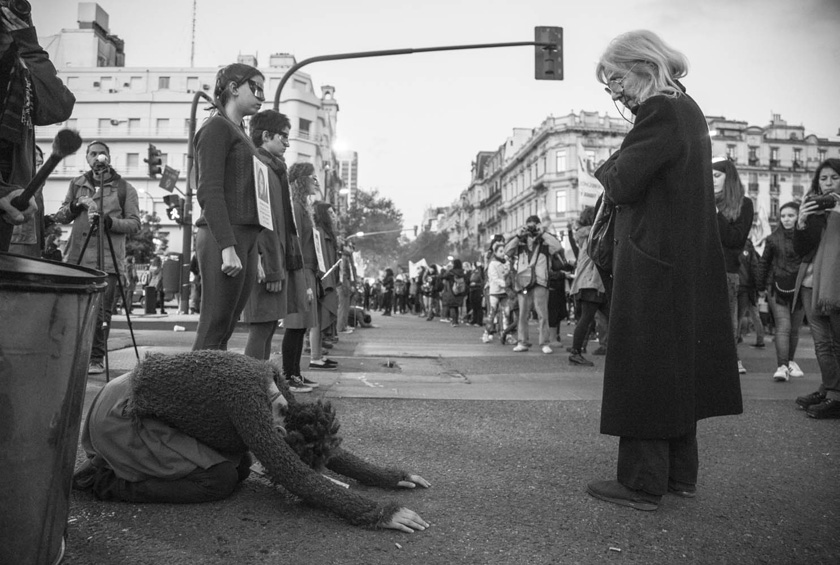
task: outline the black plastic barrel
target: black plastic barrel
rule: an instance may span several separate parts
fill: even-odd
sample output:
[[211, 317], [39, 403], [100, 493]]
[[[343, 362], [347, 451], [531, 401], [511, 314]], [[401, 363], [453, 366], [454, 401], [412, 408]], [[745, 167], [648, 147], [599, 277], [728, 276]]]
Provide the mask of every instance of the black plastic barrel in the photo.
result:
[[0, 252], [0, 534], [0, 562], [21, 565], [58, 563], [63, 558], [72, 476], [75, 463], [90, 353], [98, 309], [107, 284], [105, 272]]

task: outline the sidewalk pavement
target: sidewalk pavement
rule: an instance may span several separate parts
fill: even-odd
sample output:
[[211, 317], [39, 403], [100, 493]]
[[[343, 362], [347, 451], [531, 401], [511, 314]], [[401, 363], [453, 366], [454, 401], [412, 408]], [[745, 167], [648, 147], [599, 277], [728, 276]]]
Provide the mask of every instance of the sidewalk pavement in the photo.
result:
[[[345, 448], [376, 462], [399, 466], [423, 476], [433, 484], [432, 489], [392, 492], [352, 484], [351, 488], [370, 498], [401, 501], [433, 525], [428, 531], [410, 534], [360, 529], [306, 505], [261, 478], [250, 477], [232, 497], [219, 503], [196, 505], [147, 505], [102, 503], [85, 493], [72, 492], [66, 564], [219, 564], [238, 563], [435, 564], [439, 563], [512, 564], [635, 562], [656, 564], [689, 563], [840, 563], [840, 481], [838, 477], [840, 421], [809, 420], [792, 402], [793, 397], [814, 390], [819, 381], [812, 341], [804, 331], [797, 356], [807, 377], [786, 383], [772, 383], [775, 360], [771, 341], [763, 351], [739, 345], [739, 353], [750, 372], [742, 378], [745, 414], [702, 421], [698, 427], [701, 467], [697, 499], [666, 496], [657, 512], [646, 513], [598, 501], [585, 493], [587, 481], [614, 477], [618, 439], [598, 434], [603, 357], [593, 357], [595, 368], [569, 366], [565, 349], [571, 339], [565, 335], [553, 354], [511, 352], [511, 346], [480, 343], [480, 328], [450, 326], [411, 316], [373, 316], [376, 327], [344, 334], [329, 355], [339, 362], [340, 371], [307, 373], [323, 385], [313, 393], [299, 396], [302, 400], [327, 399], [334, 403], [340, 415]], [[141, 355], [148, 351], [189, 351], [193, 333], [154, 328], [152, 318], [133, 323]], [[112, 377], [135, 366], [134, 351], [124, 348], [111, 350]], [[110, 344], [112, 349], [132, 342], [116, 318]], [[242, 351], [247, 333], [236, 332], [229, 348]], [[91, 376], [86, 405], [105, 380]], [[164, 324], [183, 325], [192, 321], [171, 316]]]

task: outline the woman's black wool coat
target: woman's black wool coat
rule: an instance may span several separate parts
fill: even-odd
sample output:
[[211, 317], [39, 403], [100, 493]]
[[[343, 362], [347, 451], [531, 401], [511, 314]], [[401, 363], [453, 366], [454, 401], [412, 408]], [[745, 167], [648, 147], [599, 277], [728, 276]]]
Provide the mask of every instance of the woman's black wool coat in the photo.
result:
[[685, 94], [675, 97], [656, 95], [638, 107], [635, 124], [620, 147], [595, 173], [616, 206], [614, 277], [610, 318], [610, 343], [606, 359], [600, 432], [611, 435], [648, 439], [666, 439], [694, 433], [698, 419], [742, 413], [742, 402], [735, 345], [728, 304], [726, 275], [714, 204], [709, 131], [702, 110]]

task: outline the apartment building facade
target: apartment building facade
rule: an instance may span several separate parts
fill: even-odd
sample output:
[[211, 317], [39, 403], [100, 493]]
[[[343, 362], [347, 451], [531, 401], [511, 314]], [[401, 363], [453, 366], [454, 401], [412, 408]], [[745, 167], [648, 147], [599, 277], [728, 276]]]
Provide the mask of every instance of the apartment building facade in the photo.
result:
[[[469, 256], [485, 249], [495, 233], [509, 236], [522, 226], [529, 215], [537, 215], [557, 232], [565, 232], [568, 225], [591, 200], [580, 191], [580, 179], [585, 174], [590, 174], [620, 146], [631, 125], [622, 119], [584, 111], [559, 117], [548, 117], [534, 130], [518, 129], [495, 151], [480, 151], [473, 162], [470, 184], [449, 207], [435, 209], [438, 216], [437, 229], [449, 232], [450, 253]], [[801, 199], [808, 191], [817, 166], [828, 157], [840, 158], [840, 138], [822, 138], [806, 132], [803, 125], [791, 126], [778, 115], [774, 115], [767, 126], [761, 127], [719, 116], [707, 116], [713, 156], [731, 158], [739, 170], [747, 195], [753, 199], [757, 213], [767, 219], [771, 229], [777, 225], [780, 206], [786, 202]]]
[[807, 134], [803, 125], [790, 125], [776, 113], [766, 127], [752, 126], [743, 121], [731, 120], [718, 116], [707, 116], [712, 144], [713, 155], [729, 157], [735, 163], [748, 196], [753, 199], [757, 213], [765, 215], [771, 227], [777, 225], [780, 206], [789, 201], [801, 200], [808, 191], [817, 166], [827, 158], [840, 158], [840, 138], [821, 138], [813, 134]]
[[[72, 117], [64, 123], [36, 128], [36, 143], [48, 154], [53, 139], [60, 128], [78, 129], [86, 144], [94, 140], [104, 141], [110, 147], [113, 167], [137, 189], [141, 211], [158, 215], [163, 230], [168, 230], [169, 251], [180, 252], [182, 227], [167, 218], [163, 197], [170, 193], [159, 187], [159, 179], [149, 179], [145, 157], [150, 143], [162, 152], [163, 163], [179, 171], [177, 186], [185, 194], [192, 109], [195, 103], [197, 128], [207, 116], [209, 103], [200, 93], [212, 98], [217, 67], [124, 67], [123, 41], [110, 33], [107, 13], [95, 4], [82, 2], [79, 6], [79, 29], [63, 29], [59, 34], [39, 39], [55, 63], [59, 76], [78, 99]], [[296, 72], [284, 88], [280, 108], [292, 121], [287, 162], [306, 161], [314, 164], [326, 192], [321, 196], [336, 202], [342, 185], [332, 144], [336, 130], [338, 107], [333, 86], [323, 86], [317, 94], [310, 75]], [[64, 159], [46, 183], [44, 191], [46, 213], [54, 213], [61, 204], [71, 180], [89, 168], [81, 151]], [[270, 56], [267, 67], [259, 67], [256, 57], [241, 54], [236, 61], [258, 67], [265, 76], [266, 108], [271, 108], [275, 90], [283, 76], [296, 62], [293, 55], [282, 53]], [[197, 217], [199, 210], [195, 200], [193, 218]]]

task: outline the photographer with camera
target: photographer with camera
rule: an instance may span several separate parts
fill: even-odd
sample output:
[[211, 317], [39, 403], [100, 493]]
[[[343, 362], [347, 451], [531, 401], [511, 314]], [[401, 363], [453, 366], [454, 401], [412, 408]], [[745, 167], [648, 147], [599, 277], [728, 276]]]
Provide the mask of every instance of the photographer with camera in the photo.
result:
[[[55, 216], [57, 224], [72, 224], [71, 234], [64, 252], [64, 261], [104, 271], [108, 274], [108, 286], [95, 330], [89, 368], [90, 375], [104, 372], [103, 362], [106, 350], [111, 316], [116, 303], [119, 271], [125, 260], [126, 236], [140, 231], [138, 197], [135, 188], [123, 179], [110, 165], [110, 154], [108, 146], [100, 141], [94, 141], [87, 146], [86, 158], [91, 170], [72, 180], [62, 205]], [[99, 214], [108, 239], [103, 241], [104, 253], [103, 263], [99, 264]]]
[[[72, 114], [75, 98], [56, 75], [56, 71], [47, 54], [38, 43], [36, 32], [31, 19], [31, 6], [24, 0], [0, 0], [0, 217], [0, 251], [8, 251], [14, 227], [36, 216], [38, 209], [34, 197], [25, 211], [18, 211], [10, 202], [22, 192], [35, 174], [35, 151], [34, 126], [45, 126], [66, 120]], [[33, 234], [42, 232], [43, 215], [36, 218]]]
[[537, 312], [539, 327], [539, 344], [543, 353], [548, 354], [552, 353], [549, 343], [550, 337], [548, 325], [548, 288], [550, 257], [562, 248], [559, 239], [548, 232], [546, 227], [542, 226], [538, 216], [533, 215], [527, 218], [525, 226], [505, 244], [505, 254], [516, 258], [516, 270], [515, 287], [519, 307], [518, 342], [512, 351], [525, 352], [530, 349], [528, 324], [532, 305]]
[[830, 158], [819, 165], [813, 178], [811, 188], [801, 206], [793, 235], [793, 247], [805, 267], [800, 289], [800, 293], [814, 342], [815, 352], [822, 376], [822, 383], [817, 391], [797, 398], [796, 402], [810, 417], [818, 419], [840, 418], [840, 159]]

